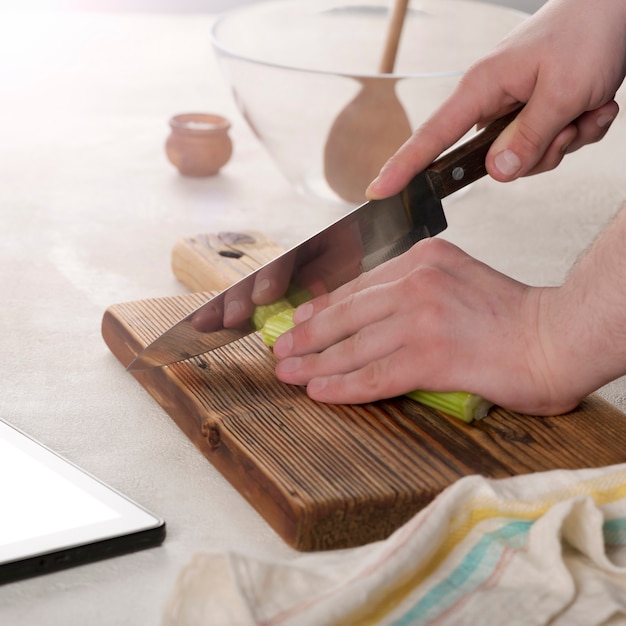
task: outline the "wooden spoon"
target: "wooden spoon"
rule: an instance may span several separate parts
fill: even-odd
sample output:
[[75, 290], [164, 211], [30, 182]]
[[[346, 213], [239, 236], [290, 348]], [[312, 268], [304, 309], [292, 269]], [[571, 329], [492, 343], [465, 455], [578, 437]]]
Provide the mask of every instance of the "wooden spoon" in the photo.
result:
[[[396, 80], [385, 77], [357, 78], [362, 86], [357, 95], [336, 118], [327, 137], [324, 154], [324, 173], [329, 186], [343, 199], [349, 202], [362, 202], [365, 198], [365, 190], [387, 160], [411, 134], [412, 128], [406, 113], [395, 92]], [[396, 0], [390, 20], [384, 51], [379, 68], [380, 74], [392, 74], [409, 0]]]

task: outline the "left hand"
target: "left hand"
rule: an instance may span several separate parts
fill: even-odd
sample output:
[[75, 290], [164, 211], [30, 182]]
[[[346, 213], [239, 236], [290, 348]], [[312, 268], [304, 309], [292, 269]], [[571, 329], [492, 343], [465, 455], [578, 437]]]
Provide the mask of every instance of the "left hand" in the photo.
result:
[[415, 389], [434, 391], [466, 391], [476, 393], [508, 409], [539, 415], [560, 413], [572, 409], [581, 397], [561, 392], [545, 356], [554, 352], [546, 343], [552, 335], [539, 328], [539, 320], [551, 314], [544, 306], [554, 288], [533, 288], [512, 279], [472, 258], [451, 243], [436, 238], [422, 240], [410, 250], [335, 290], [300, 306], [295, 315], [296, 326], [277, 340], [273, 350], [279, 361], [276, 370], [278, 378], [286, 383], [307, 385], [307, 394], [315, 400], [331, 403], [361, 403], [396, 396]]

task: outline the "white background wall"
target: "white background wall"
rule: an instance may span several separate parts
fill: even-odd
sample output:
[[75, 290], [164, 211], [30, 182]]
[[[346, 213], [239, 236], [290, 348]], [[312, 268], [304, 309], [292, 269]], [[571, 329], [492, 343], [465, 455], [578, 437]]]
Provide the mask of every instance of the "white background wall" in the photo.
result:
[[[100, 11], [165, 12], [178, 12], [182, 13], [199, 12], [219, 12], [261, 0], [0, 0], [0, 9], [30, 9], [63, 8]], [[505, 5], [529, 12], [533, 12], [543, 4], [546, 0], [482, 0], [493, 3]]]

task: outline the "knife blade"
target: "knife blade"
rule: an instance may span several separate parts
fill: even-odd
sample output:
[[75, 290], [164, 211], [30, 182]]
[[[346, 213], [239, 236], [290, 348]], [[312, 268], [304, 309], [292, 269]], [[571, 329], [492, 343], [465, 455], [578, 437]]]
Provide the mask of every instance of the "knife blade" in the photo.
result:
[[447, 226], [441, 200], [485, 175], [485, 157], [493, 141], [519, 112], [515, 111], [493, 122], [460, 146], [446, 153], [413, 178], [403, 191], [388, 198], [366, 202], [318, 233], [253, 272], [212, 298], [175, 324], [140, 352], [126, 369], [132, 371], [164, 366], [202, 354], [237, 340], [255, 331], [251, 318], [255, 306], [277, 299], [295, 285], [303, 289], [332, 290], [384, 262], [406, 251], [419, 240], [441, 233]]

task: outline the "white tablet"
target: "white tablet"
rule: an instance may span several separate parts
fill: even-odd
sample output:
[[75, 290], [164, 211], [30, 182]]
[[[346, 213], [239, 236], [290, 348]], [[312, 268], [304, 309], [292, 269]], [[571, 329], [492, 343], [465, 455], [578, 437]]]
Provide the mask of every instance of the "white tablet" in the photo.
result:
[[0, 419], [0, 584], [162, 544], [165, 537], [165, 522], [53, 452], [4, 421]]

